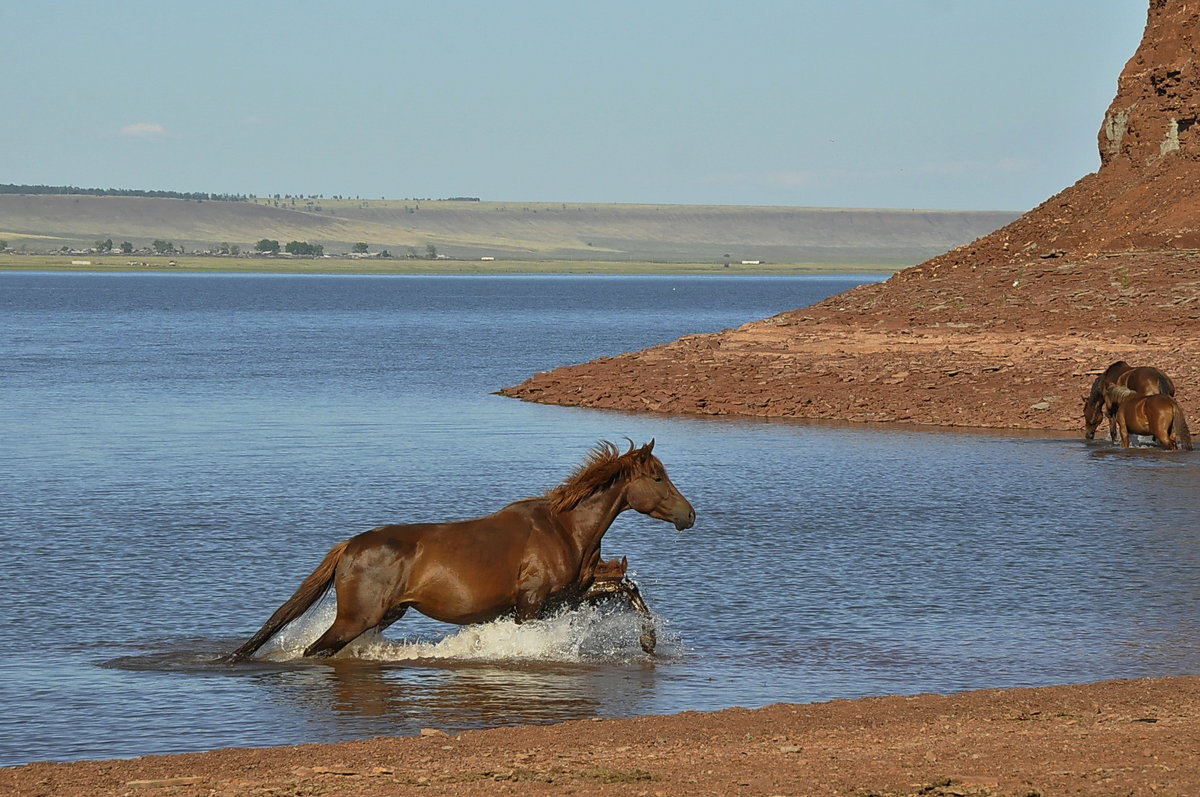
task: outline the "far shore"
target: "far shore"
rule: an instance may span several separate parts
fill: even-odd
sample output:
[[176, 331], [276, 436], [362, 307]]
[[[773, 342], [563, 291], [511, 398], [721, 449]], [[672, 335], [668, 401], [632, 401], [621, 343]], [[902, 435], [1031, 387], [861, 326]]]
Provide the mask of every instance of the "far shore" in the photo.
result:
[[690, 263], [626, 261], [538, 260], [496, 260], [377, 258], [315, 258], [122, 254], [86, 255], [74, 254], [25, 254], [1, 253], [0, 271], [152, 272], [322, 274], [391, 275], [492, 275], [513, 274], [700, 275], [713, 274], [736, 275], [857, 274], [890, 274], [905, 267], [890, 263], [821, 262], [797, 263]]

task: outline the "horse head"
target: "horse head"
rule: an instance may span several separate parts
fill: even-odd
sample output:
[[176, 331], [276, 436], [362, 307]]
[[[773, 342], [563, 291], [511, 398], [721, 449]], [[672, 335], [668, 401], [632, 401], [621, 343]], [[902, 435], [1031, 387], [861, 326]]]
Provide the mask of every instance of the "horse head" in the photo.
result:
[[1085, 439], [1094, 439], [1095, 431], [1103, 420], [1105, 414], [1104, 375], [1100, 375], [1095, 380], [1088, 395], [1084, 398], [1083, 411], [1085, 426]]
[[692, 506], [673, 484], [660, 460], [652, 454], [654, 439], [639, 449], [631, 449], [628, 455], [634, 460], [634, 471], [626, 486], [626, 499], [630, 507], [643, 514], [662, 520], [672, 522], [679, 531], [692, 527], [695, 521], [695, 512]]
[[1095, 430], [1103, 420], [1106, 413], [1110, 416], [1116, 411], [1116, 403], [1107, 397], [1106, 391], [1109, 385], [1115, 384], [1122, 375], [1134, 370], [1125, 360], [1118, 360], [1109, 365], [1104, 372], [1097, 376], [1092, 385], [1088, 395], [1084, 401], [1083, 411], [1085, 423], [1085, 439], [1094, 439]]
[[1085, 424], [1085, 439], [1089, 440], [1094, 439], [1096, 430], [1104, 419], [1104, 404], [1103, 400], [1095, 400], [1090, 397], [1084, 400], [1083, 412]]
[[609, 581], [620, 581], [625, 578], [628, 566], [627, 557], [622, 556], [620, 559], [602, 560], [598, 562], [593, 574], [594, 580], [598, 582]]

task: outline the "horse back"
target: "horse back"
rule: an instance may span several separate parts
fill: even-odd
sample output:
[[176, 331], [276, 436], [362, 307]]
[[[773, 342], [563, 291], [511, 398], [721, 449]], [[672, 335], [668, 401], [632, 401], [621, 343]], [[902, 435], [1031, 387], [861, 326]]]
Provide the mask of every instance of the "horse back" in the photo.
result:
[[1118, 378], [1133, 368], [1124, 360], [1119, 360], [1109, 365], [1097, 381], [1103, 384], [1110, 384], [1115, 383]]
[[1169, 376], [1161, 370], [1152, 366], [1139, 366], [1123, 373], [1117, 377], [1116, 384], [1124, 386], [1136, 392], [1147, 396], [1159, 394], [1170, 396], [1175, 395], [1175, 386]]
[[406, 605], [437, 620], [460, 624], [489, 621], [513, 609], [528, 578], [548, 578], [555, 586], [575, 577], [579, 566], [555, 529], [554, 515], [532, 500], [513, 504], [481, 518], [438, 523], [393, 524], [376, 527], [353, 538], [342, 568], [348, 585], [365, 573], [374, 573], [367, 588], [389, 605]]
[[430, 568], [454, 568], [463, 573], [490, 574], [511, 579], [534, 558], [550, 558], [561, 556], [562, 526], [543, 501], [527, 500], [513, 503], [492, 514], [476, 518], [444, 522], [383, 525], [362, 533], [351, 539], [347, 554], [362, 562], [369, 559], [375, 564], [391, 567], [400, 567], [416, 576]]

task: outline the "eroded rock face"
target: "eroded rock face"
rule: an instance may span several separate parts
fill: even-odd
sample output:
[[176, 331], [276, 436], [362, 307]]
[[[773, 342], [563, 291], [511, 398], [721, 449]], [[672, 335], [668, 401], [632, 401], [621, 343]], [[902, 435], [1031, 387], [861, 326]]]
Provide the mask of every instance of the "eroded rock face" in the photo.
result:
[[1101, 168], [997, 231], [870, 286], [862, 286], [814, 305], [721, 333], [692, 336], [664, 346], [540, 374], [502, 393], [537, 402], [678, 413], [721, 414], [1060, 430], [1082, 429], [1081, 405], [1095, 375], [1116, 359], [1163, 368], [1174, 376], [1186, 414], [1200, 415], [1200, 124], [1199, 2], [1151, 0], [1145, 36], [1120, 77], [1118, 93], [1100, 125]]
[[1117, 93], [1104, 115], [1097, 135], [1101, 167], [996, 233], [933, 261], [969, 262], [974, 265], [1020, 260], [1023, 255], [1088, 257], [1099, 253], [1156, 250], [1188, 250], [1200, 248], [1200, 66], [1200, 6], [1180, 0], [1151, 0], [1143, 40], [1119, 76]]
[[1173, 153], [1184, 159], [1195, 160], [1200, 156], [1200, 130], [1194, 128], [1200, 113], [1195, 101], [1200, 92], [1200, 64], [1197, 49], [1197, 10], [1181, 0], [1154, 0], [1150, 5], [1146, 29], [1137, 53], [1130, 59], [1118, 80], [1118, 92], [1106, 114], [1099, 135], [1099, 145], [1102, 165], [1142, 172]]

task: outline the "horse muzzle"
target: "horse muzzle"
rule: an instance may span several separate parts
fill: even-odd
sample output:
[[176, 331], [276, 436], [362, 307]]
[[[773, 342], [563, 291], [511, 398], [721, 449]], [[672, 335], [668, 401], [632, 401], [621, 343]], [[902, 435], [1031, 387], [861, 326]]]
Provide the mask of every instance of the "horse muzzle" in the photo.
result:
[[695, 522], [695, 511], [689, 504], [685, 509], [682, 508], [676, 511], [671, 519], [677, 531], [682, 531], [692, 527]]

